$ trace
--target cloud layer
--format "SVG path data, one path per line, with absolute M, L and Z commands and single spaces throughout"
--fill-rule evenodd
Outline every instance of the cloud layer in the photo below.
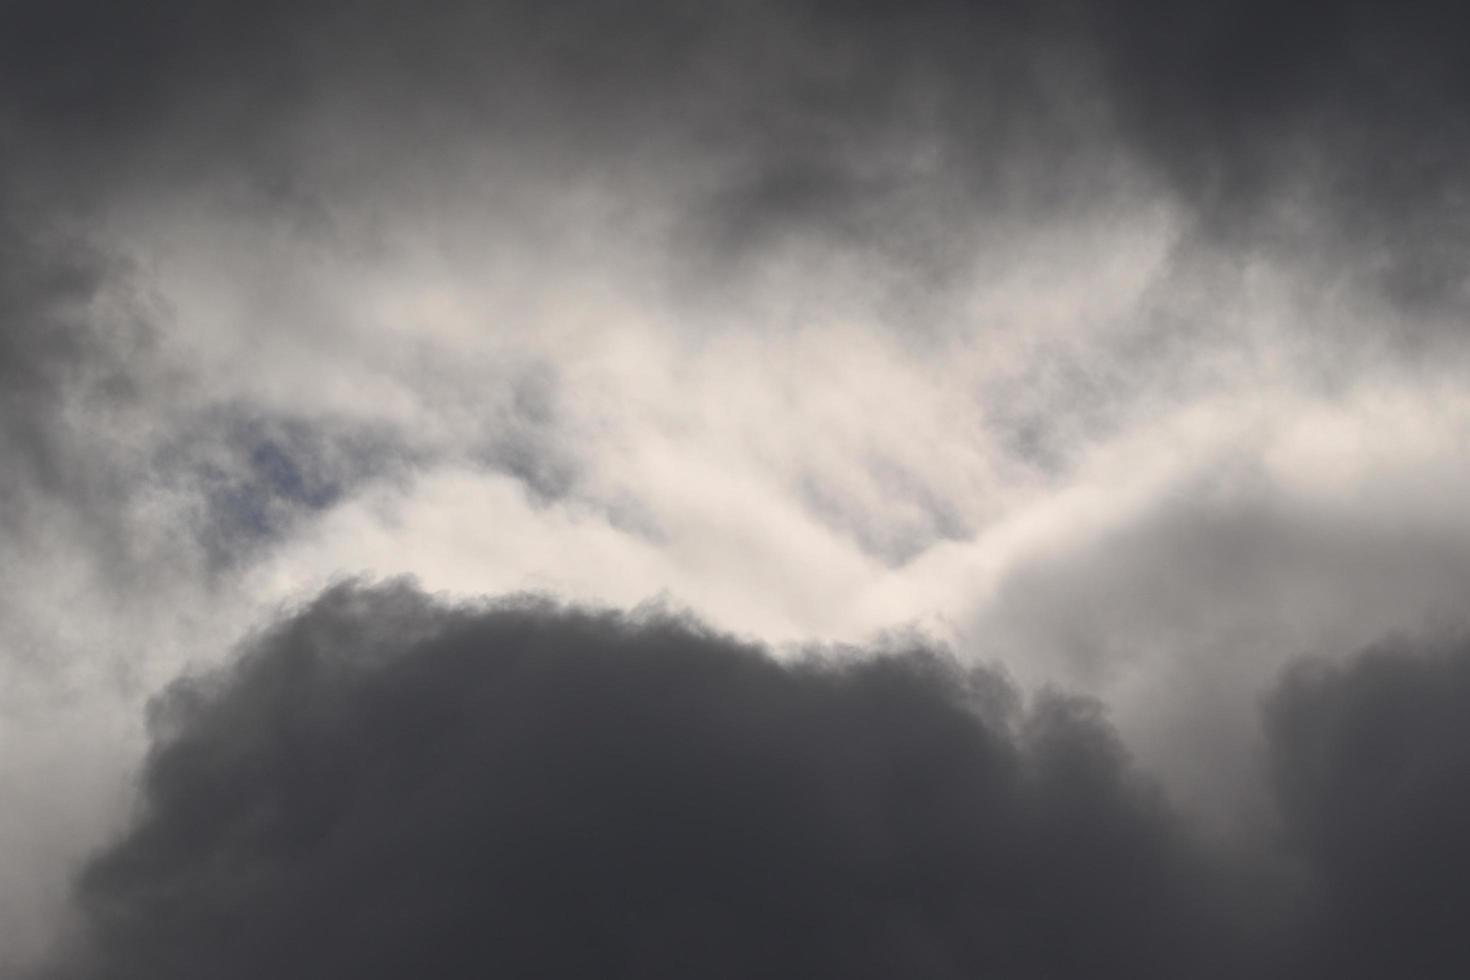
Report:
M 1259 704 L 1302 656 L 1329 665 L 1272 701 L 1290 718 L 1331 712 L 1333 665 L 1388 636 L 1459 636 L 1470 581 L 1467 230 L 1465 13 L 1449 1 L 1163 2 L 661 2 L 156 2 L 130 8 L 87 0 L 19 1 L 0 35 L 0 772 L 8 800 L 0 812 L 0 974 L 35 964 L 71 913 L 70 883 L 87 854 L 114 838 L 148 747 L 143 706 L 178 674 L 217 668 L 241 637 L 345 578 L 411 575 L 450 602 L 531 591 L 580 609 L 663 603 L 709 624 L 677 642 L 724 649 L 730 634 L 784 662 L 815 641 L 867 650 L 896 635 L 1004 670 L 1022 703 L 1049 688 L 1079 692 L 1104 710 L 1114 736 L 1069 715 L 1050 723 L 1108 751 L 1093 772 L 1138 829 L 1256 842 L 1320 772 L 1292 754 L 1293 726 L 1260 728 Z M 974 731 L 1013 767 L 993 792 L 1031 808 L 1039 707 L 1014 707 Z M 810 674 L 766 667 L 775 701 L 873 670 L 866 655 Z M 1192 868 L 1167 883 L 1196 895 L 1244 886 Z M 1223 898 L 1195 927 L 1219 938 L 1247 903 Z M 1219 855 L 1183 839 L 1164 848 L 1213 865 Z M 1272 783 L 1261 755 L 1292 761 Z

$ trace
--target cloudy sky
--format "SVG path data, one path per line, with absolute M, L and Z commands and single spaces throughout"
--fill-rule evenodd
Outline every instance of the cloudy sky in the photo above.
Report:
M 1470 902 L 1470 135 L 1470 20 L 1450 1 L 712 0 L 358 2 L 11 0 L 0 26 L 0 980 L 522 976 L 579 977 L 1449 978 L 1470 974 L 1460 915 Z

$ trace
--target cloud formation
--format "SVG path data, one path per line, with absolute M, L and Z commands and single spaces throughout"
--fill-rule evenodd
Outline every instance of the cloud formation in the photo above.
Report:
M 81 878 L 92 956 L 78 977 L 399 976 L 404 973 L 662 976 L 1230 976 L 1241 952 L 1198 852 L 1138 774 L 1092 703 L 1048 694 L 1027 705 L 1000 675 L 924 649 L 814 653 L 788 663 L 680 617 L 583 612 L 530 601 L 450 608 L 403 586 L 336 589 L 262 635 L 228 673 L 177 683 L 153 708 L 157 738 L 144 774 L 141 820 Z
M 1454 911 L 1466 901 L 1464 710 L 1470 703 L 1470 655 L 1461 641 L 1424 650 L 1376 648 L 1341 664 L 1301 663 L 1286 676 L 1265 713 L 1280 830 L 1228 847 L 1181 819 L 1133 764 L 1095 702 L 1048 692 L 1026 700 L 1002 675 L 923 647 L 816 651 L 780 663 L 763 649 L 657 610 L 623 616 L 522 599 L 447 607 L 406 586 L 340 586 L 260 634 L 228 670 L 178 682 L 153 705 L 154 736 L 135 825 L 90 864 L 80 881 L 84 951 L 55 976 L 105 978 L 525 973 L 553 976 L 727 976 L 1310 977 L 1455 976 L 1466 967 Z
M 1453 633 L 1470 589 L 1467 231 L 1465 13 L 1442 0 L 1259 2 L 864 0 L 399 3 L 16 0 L 0 35 L 0 785 L 0 974 L 32 962 L 65 918 L 73 870 L 122 820 L 125 786 L 148 752 L 142 705 L 176 675 L 216 667 L 242 634 L 343 578 L 409 575 L 456 601 L 532 591 L 601 609 L 662 600 L 709 623 L 700 650 L 739 635 L 779 659 L 813 641 L 870 649 L 876 636 L 918 628 L 962 663 L 999 663 L 1021 691 L 1074 690 L 1103 706 L 1114 736 L 1072 718 L 1057 729 L 1123 745 L 1094 771 L 1141 826 L 1254 841 L 1291 793 L 1262 778 L 1257 704 L 1303 654 L 1332 664 L 1384 636 Z M 1015 707 L 986 722 L 993 749 L 1033 776 L 1046 765 L 1027 735 L 1038 707 Z M 810 675 L 769 667 L 773 699 L 873 670 L 868 654 Z M 1168 886 L 1198 895 L 1244 886 L 1190 870 Z M 1213 935 L 1248 904 L 1225 899 L 1198 928 Z M 1291 718 L 1318 710 L 1309 684 L 1281 697 Z M 1021 775 L 997 793 L 1044 810 Z M 1187 839 L 1167 846 L 1213 865 L 1218 853 Z M 1281 851 L 1260 845 L 1246 866 L 1275 868 Z M 1142 772 L 1166 802 L 1143 804 Z

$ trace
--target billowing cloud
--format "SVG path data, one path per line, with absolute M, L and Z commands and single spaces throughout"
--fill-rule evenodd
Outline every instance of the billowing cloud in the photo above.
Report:
M 140 821 L 81 878 L 90 977 L 400 975 L 405 972 L 644 976 L 1126 976 L 1229 975 L 1244 951 L 1198 852 L 1129 763 L 1093 703 L 1050 695 L 1025 705 L 1002 676 L 923 649 L 815 653 L 781 664 L 762 649 L 658 612 L 629 616 L 562 609 L 537 601 L 445 608 L 401 586 L 336 589 L 260 636 L 228 672 L 178 683 L 156 704 Z
M 83 920 L 57 976 L 93 978 L 495 972 L 656 977 L 689 975 L 1130 977 L 1455 975 L 1464 968 L 1454 912 L 1463 902 L 1467 656 L 1461 643 L 1373 650 L 1338 665 L 1302 662 L 1282 682 L 1265 713 L 1277 829 L 1230 845 L 1179 817 L 1132 763 L 1095 702 L 1048 693 L 1025 699 L 1003 675 L 922 646 L 812 651 L 778 662 L 765 650 L 656 609 L 625 616 L 526 599 L 446 606 L 407 586 L 340 586 L 256 636 L 231 668 L 177 682 L 152 706 L 153 738 L 136 822 L 87 867 L 78 884 Z

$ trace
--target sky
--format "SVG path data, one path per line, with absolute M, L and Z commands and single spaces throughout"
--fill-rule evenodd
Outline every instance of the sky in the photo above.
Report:
M 1470 905 L 1470 304 L 1470 17 L 1450 1 L 710 0 L 297 1 L 7 0 L 0 54 L 0 980 L 361 976 L 1447 978 L 1470 973 L 1456 912 Z

